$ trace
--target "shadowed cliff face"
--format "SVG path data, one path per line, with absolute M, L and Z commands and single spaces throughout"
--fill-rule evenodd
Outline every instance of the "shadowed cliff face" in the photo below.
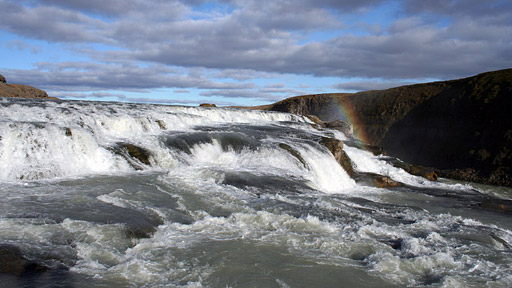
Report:
M 413 164 L 435 167 L 441 176 L 498 185 L 512 186 L 512 118 L 509 111 L 512 107 L 512 69 L 485 73 L 472 77 L 458 80 L 412 85 L 377 91 L 368 91 L 351 94 L 329 94 L 301 96 L 287 99 L 272 105 L 269 110 L 290 112 L 304 115 L 313 114 L 325 121 L 340 119 L 350 121 L 354 126 L 355 135 L 368 144 L 381 146 L 391 155 Z M 337 113 L 341 108 L 350 119 L 344 119 Z
M 512 166 L 512 119 L 510 110 L 512 106 L 512 70 L 483 74 L 470 78 L 446 83 L 446 88 L 406 114 L 404 118 L 394 123 L 384 136 L 380 144 L 391 154 L 412 163 L 444 169 L 477 169 L 477 177 L 488 178 L 481 182 L 511 184 Z

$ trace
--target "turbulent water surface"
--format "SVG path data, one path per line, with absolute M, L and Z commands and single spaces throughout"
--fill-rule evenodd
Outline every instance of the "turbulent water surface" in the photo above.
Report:
M 510 190 L 496 187 L 479 187 L 445 181 L 431 182 L 389 165 L 385 156 L 377 156 L 353 146 L 340 131 L 314 129 L 307 119 L 289 114 L 254 111 L 110 103 L 44 101 L 1 99 L 0 107 L 0 248 L 18 251 L 24 260 L 46 268 L 0 274 L 0 286 L 5 287 L 176 287 L 505 287 L 512 287 L 512 226 L 509 211 Z M 347 141 L 344 149 L 357 171 L 385 175 L 406 185 L 394 188 L 377 188 L 352 180 L 327 149 L 318 142 L 323 136 Z

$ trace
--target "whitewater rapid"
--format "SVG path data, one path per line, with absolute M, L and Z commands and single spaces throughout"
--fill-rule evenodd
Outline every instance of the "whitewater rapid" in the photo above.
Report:
M 0 179 L 6 181 L 52 179 L 66 177 L 128 172 L 133 170 L 133 166 L 113 149 L 120 143 L 129 143 L 145 149 L 151 154 L 148 165 L 143 165 L 145 170 L 171 169 L 183 165 L 216 165 L 233 169 L 273 171 L 277 174 L 298 172 L 297 176 L 306 179 L 324 192 L 340 191 L 355 186 L 353 182 L 326 149 L 319 149 L 308 144 L 298 144 L 294 135 L 277 139 L 268 138 L 262 133 L 243 131 L 243 125 L 280 126 L 296 127 L 317 134 L 306 118 L 283 113 L 226 109 L 214 109 L 110 103 L 106 105 L 91 105 L 85 102 L 68 103 L 48 102 L 41 106 L 5 103 L 7 107 L 0 112 L 0 131 L 2 138 L 0 145 L 1 172 Z M 283 152 L 279 146 L 280 142 L 293 145 L 309 165 L 308 171 L 291 155 Z M 238 134 L 223 128 L 228 125 L 240 125 Z M 205 126 L 217 128 L 219 132 L 202 131 Z
M 508 287 L 512 285 L 512 226 L 509 213 L 498 207 L 510 204 L 511 191 L 490 187 L 480 188 L 463 183 L 433 182 L 390 165 L 389 157 L 374 155 L 351 144 L 354 140 L 338 131 L 318 128 L 307 118 L 285 113 L 231 109 L 97 102 L 0 99 L 0 248 L 19 249 L 25 258 L 48 268 L 47 273 L 0 274 L 0 283 L 7 287 L 44 286 L 111 287 L 339 287 L 341 282 L 348 287 Z M 320 140 L 326 137 L 346 142 L 343 148 L 357 173 L 379 174 L 404 184 L 400 187 L 380 188 L 352 179 Z

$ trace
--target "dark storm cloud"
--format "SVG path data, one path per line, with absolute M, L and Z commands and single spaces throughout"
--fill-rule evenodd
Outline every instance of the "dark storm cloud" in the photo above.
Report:
M 402 18 L 393 23 L 380 35 L 368 35 L 360 36 L 346 34 L 327 41 L 299 44 L 287 30 L 283 28 L 284 23 L 274 23 L 270 20 L 264 25 L 246 25 L 247 23 L 258 24 L 257 16 L 241 17 L 244 13 L 248 15 L 255 12 L 239 12 L 215 20 L 189 21 L 172 23 L 158 31 L 153 31 L 154 35 L 172 35 L 169 41 L 161 41 L 148 47 L 143 44 L 117 56 L 187 67 L 205 67 L 215 69 L 240 69 L 270 72 L 344 77 L 431 78 L 461 77 L 488 70 L 500 69 L 512 65 L 512 61 L 509 57 L 512 37 L 512 25 L 496 26 L 478 18 L 454 18 L 448 26 L 439 28 L 437 23 L 431 23 L 419 16 Z M 285 1 L 268 9 L 266 19 L 277 18 L 277 6 L 285 7 L 289 3 Z M 136 34 L 152 35 L 152 31 L 141 31 Z M 274 25 L 275 29 L 268 29 L 266 25 Z M 430 11 L 424 7 L 423 11 Z
M 101 92 L 87 93 L 65 92 L 56 92 L 51 95 L 53 96 L 62 99 L 79 100 L 84 99 L 107 100 L 113 101 L 111 100 L 121 101 L 143 103 L 153 103 L 164 104 L 183 105 L 200 104 L 206 102 L 203 100 L 179 99 L 175 99 L 171 97 L 164 99 L 156 99 L 152 97 L 130 97 L 123 94 L 115 93 Z M 216 105 L 225 106 L 233 106 L 237 103 L 227 101 L 216 101 Z
M 12 83 L 30 83 L 35 86 L 45 89 L 53 90 L 82 91 L 112 89 L 117 89 L 127 91 L 136 91 L 143 92 L 155 88 L 187 88 L 210 89 L 250 89 L 255 86 L 251 83 L 238 83 L 214 81 L 206 77 L 199 75 L 190 76 L 184 73 L 177 73 L 172 69 L 161 66 L 151 66 L 146 68 L 142 68 L 134 66 L 112 65 L 108 65 L 92 63 L 72 62 L 67 62 L 58 64 L 48 63 L 38 63 L 37 69 L 29 70 L 10 69 L 5 71 Z
M 358 77 L 417 78 L 445 78 L 465 76 L 484 71 L 512 66 L 512 58 L 507 58 L 510 54 L 512 27 L 500 27 L 497 33 L 492 27 L 457 24 L 449 28 L 440 29 L 431 25 L 420 25 L 396 30 L 384 35 L 369 35 L 363 36 L 345 35 L 323 42 L 311 42 L 300 46 L 284 37 L 273 38 L 260 31 L 250 32 L 250 28 L 230 29 L 231 34 L 238 35 L 231 41 L 220 41 L 215 32 L 180 43 L 169 43 L 149 51 L 143 50 L 128 53 L 125 57 L 133 57 L 143 60 L 172 65 L 226 69 L 243 69 L 283 73 L 309 74 L 317 76 Z M 464 33 L 458 31 L 459 25 L 467 28 Z M 457 38 L 458 33 L 468 36 Z M 219 34 L 224 32 L 221 26 Z
M 57 7 L 65 8 L 71 10 L 79 11 L 85 13 L 97 14 L 102 16 L 115 18 L 119 17 L 123 18 L 127 16 L 142 16 L 148 12 L 146 11 L 152 11 L 151 15 L 152 19 L 156 19 L 160 18 L 165 19 L 169 19 L 178 18 L 188 11 L 188 7 L 178 1 L 158 0 L 146 1 L 148 0 L 89 0 L 85 1 L 81 0 L 38 0 L 39 3 Z M 146 15 L 144 18 L 148 17 L 150 15 Z
M 221 0 L 221 2 L 228 3 L 240 7 L 248 7 L 248 6 L 256 8 L 262 5 L 274 5 L 274 3 L 279 2 L 278 6 L 283 8 L 281 11 L 285 13 L 296 11 L 300 9 L 301 11 L 315 9 L 333 9 L 345 13 L 362 12 L 375 5 L 385 2 L 385 0 L 346 0 L 342 1 L 336 0 L 292 0 L 270 1 L 248 0 Z M 203 3 L 206 1 L 201 1 L 199 2 Z M 184 3 L 190 1 L 183 1 Z M 191 2 L 197 2 L 196 0 Z
M 55 7 L 40 6 L 32 7 L 28 7 L 8 1 L 0 1 L 0 23 L 3 29 L 24 36 L 52 42 L 108 42 L 110 41 L 102 36 L 102 31 L 108 28 L 105 23 L 99 20 L 88 17 L 75 11 L 65 10 Z
M 161 99 L 157 99 L 149 97 L 125 97 L 123 100 L 130 102 L 145 103 L 170 104 L 175 105 L 189 105 L 193 104 L 197 105 L 205 103 L 205 100 L 177 99 L 170 97 L 171 98 Z M 215 100 L 215 104 L 219 106 L 236 106 L 237 104 L 238 103 L 227 101 L 221 101 Z
M 213 90 L 205 91 L 200 93 L 201 96 L 210 97 L 238 98 L 249 98 L 268 101 L 276 101 L 281 99 L 284 97 L 281 95 L 276 95 L 271 93 L 267 93 L 259 91 L 242 89 L 240 90 Z
M 508 0 L 431 0 L 427 1 L 421 0 L 406 0 L 408 1 L 403 1 L 406 13 L 415 14 L 429 12 L 437 15 L 460 16 L 467 16 L 480 18 L 483 17 L 490 16 L 496 19 L 500 19 L 500 17 L 495 18 L 497 16 L 505 13 L 510 14 L 512 7 L 512 2 Z M 509 24 L 511 20 L 509 19 Z
M 264 30 L 302 30 L 306 31 L 329 28 L 339 28 L 342 26 L 332 14 L 328 10 L 318 6 L 308 5 L 307 1 L 245 1 L 244 5 L 241 10 L 236 10 L 233 14 L 234 19 L 241 24 L 243 23 Z

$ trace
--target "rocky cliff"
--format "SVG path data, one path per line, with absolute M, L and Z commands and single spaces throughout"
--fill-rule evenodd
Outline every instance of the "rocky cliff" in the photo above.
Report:
M 36 98 L 53 99 L 57 98 L 49 97 L 45 91 L 35 88 L 31 86 L 20 84 L 7 84 L 4 76 L 0 75 L 0 97 L 8 97 L 31 98 Z
M 464 79 L 413 85 L 375 91 L 368 91 L 351 94 L 331 94 L 309 95 L 290 98 L 266 107 L 267 110 L 284 111 L 305 115 L 312 114 L 325 121 L 341 120 L 350 121 L 354 126 L 354 133 L 367 144 L 381 146 L 391 155 L 413 164 L 434 167 L 440 176 L 497 185 L 512 186 L 512 118 L 509 111 L 512 107 L 512 69 L 484 73 Z

